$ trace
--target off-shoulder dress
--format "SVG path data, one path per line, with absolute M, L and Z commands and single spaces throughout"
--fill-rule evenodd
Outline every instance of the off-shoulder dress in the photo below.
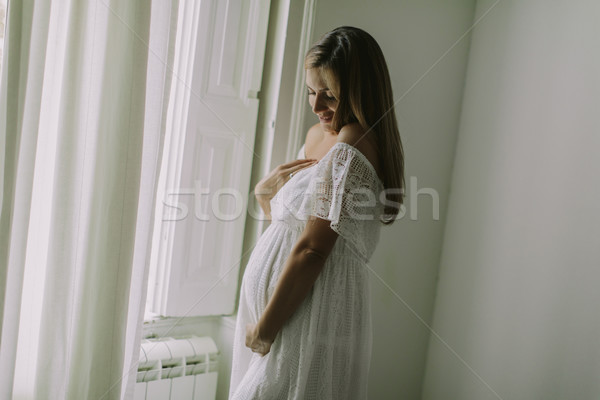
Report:
M 383 205 L 379 198 L 384 186 L 367 158 L 354 147 L 338 141 L 318 163 L 297 172 L 279 191 L 270 202 L 272 222 L 259 238 L 243 274 L 233 348 L 232 370 L 229 400 L 272 399 L 293 400 L 366 399 L 372 342 L 368 262 L 379 240 Z M 279 332 L 268 354 L 261 356 L 245 346 L 245 325 L 251 323 L 257 323 L 274 291 L 287 258 L 311 215 L 330 221 L 330 227 L 340 235 L 312 289 L 296 311 Z M 297 158 L 304 158 L 303 147 Z

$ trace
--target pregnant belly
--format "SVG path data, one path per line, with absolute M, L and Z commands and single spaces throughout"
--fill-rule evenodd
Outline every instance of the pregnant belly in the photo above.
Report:
M 299 233 L 297 230 L 291 229 L 282 223 L 279 223 L 270 225 L 260 238 L 255 247 L 247 264 L 242 283 L 248 305 L 259 317 L 264 310 L 275 288 L 280 275 L 287 259 L 298 237 Z

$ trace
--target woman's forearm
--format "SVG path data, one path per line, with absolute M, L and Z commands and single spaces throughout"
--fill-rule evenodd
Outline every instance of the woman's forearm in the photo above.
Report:
M 296 246 L 288 258 L 284 267 L 282 274 L 279 279 L 274 292 L 269 301 L 258 323 L 258 330 L 261 338 L 272 342 L 285 323 L 293 314 L 304 300 L 317 279 L 325 264 L 326 256 L 309 248 Z

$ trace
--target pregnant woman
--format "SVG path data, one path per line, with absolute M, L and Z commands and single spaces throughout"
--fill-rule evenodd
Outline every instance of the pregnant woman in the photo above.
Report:
M 372 340 L 371 333 L 370 299 L 367 264 L 377 244 L 382 224 L 391 224 L 396 217 L 403 199 L 404 181 L 404 157 L 393 106 L 393 96 L 386 62 L 379 46 L 369 34 L 357 28 L 341 27 L 326 34 L 308 52 L 305 58 L 306 81 L 309 103 L 320 121 L 310 129 L 296 160 L 279 166 L 258 183 L 255 189 L 258 201 L 271 223 L 259 240 L 251 256 L 243 276 L 234 342 L 230 400 L 262 399 L 329 400 L 366 399 Z

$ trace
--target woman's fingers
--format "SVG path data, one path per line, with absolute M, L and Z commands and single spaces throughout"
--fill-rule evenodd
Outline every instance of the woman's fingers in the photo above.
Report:
M 317 161 L 316 159 L 298 159 L 287 163 L 281 164 L 280 168 L 285 169 L 292 168 L 297 166 L 311 163 Z
M 251 351 L 259 354 L 263 356 L 270 352 L 271 345 L 272 343 L 262 340 L 258 334 L 258 329 L 256 324 L 246 324 L 246 338 L 245 343 L 247 347 L 251 349 Z
M 291 178 L 290 174 L 294 174 L 299 171 L 306 168 L 310 167 L 318 162 L 317 161 L 313 159 L 308 162 L 297 164 L 284 169 L 282 169 L 282 174 L 286 177 Z

